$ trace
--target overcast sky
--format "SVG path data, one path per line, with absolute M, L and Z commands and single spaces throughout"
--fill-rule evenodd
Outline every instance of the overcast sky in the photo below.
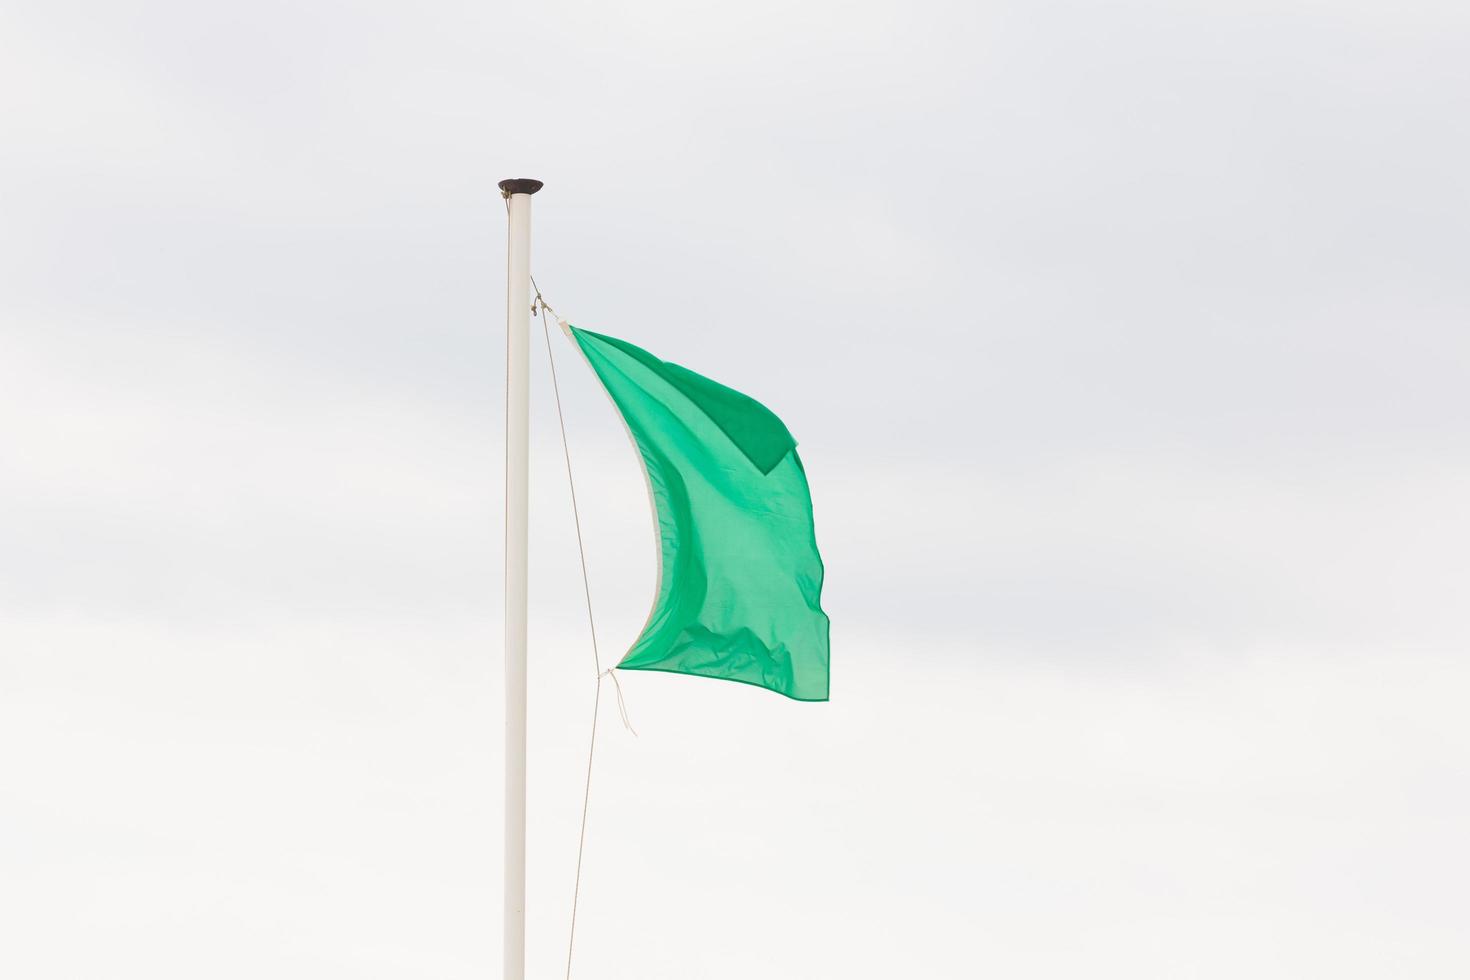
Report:
M 817 706 L 706 679 L 634 673 L 623 682 L 638 739 L 603 712 L 574 975 L 585 980 L 1464 977 L 1470 806 L 1470 384 L 1470 11 L 1457 2 L 883 2 L 199 3 L 57 1 L 0 5 L 0 912 L 0 974 L 20 980 L 497 977 L 500 963 L 501 592 L 504 216 L 497 179 L 538 177 L 532 266 L 549 300 L 576 324 L 622 337 L 761 398 L 798 437 L 813 488 L 833 629 L 833 701 Z M 561 976 L 593 680 L 567 495 L 540 336 L 533 350 L 530 975 Z M 643 479 L 617 419 L 564 339 L 556 337 L 604 655 L 613 660 L 639 631 L 655 584 Z

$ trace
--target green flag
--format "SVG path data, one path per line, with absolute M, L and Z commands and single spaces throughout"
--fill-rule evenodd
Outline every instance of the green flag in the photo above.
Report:
M 826 701 L 829 693 L 829 623 L 819 604 L 824 570 L 815 542 L 810 494 L 795 442 L 781 420 L 755 400 L 625 342 L 573 327 L 569 330 L 619 410 L 641 454 L 656 514 L 660 544 L 660 582 L 646 627 L 618 666 L 623 669 L 658 670 L 732 680 L 767 688 L 797 700 Z

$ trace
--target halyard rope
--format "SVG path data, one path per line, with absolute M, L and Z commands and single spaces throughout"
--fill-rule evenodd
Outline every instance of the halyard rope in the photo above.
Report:
M 590 589 L 590 583 L 568 440 L 547 316 L 553 309 L 548 306 L 532 276 L 532 285 L 535 292 L 532 311 L 539 314 L 541 318 L 568 481 L 581 568 L 596 680 L 579 835 L 565 974 L 567 980 L 571 977 L 577 915 L 596 742 L 601 689 L 604 677 L 610 677 L 614 683 L 620 715 L 624 726 L 636 736 L 626 712 L 620 684 L 613 668 L 602 669 Z

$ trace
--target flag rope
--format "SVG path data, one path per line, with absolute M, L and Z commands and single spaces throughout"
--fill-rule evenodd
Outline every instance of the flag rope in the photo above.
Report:
M 570 980 L 572 967 L 577 917 L 596 743 L 602 684 L 603 678 L 612 678 L 620 716 L 625 727 L 636 736 L 628 716 L 620 684 L 613 668 L 602 669 L 590 588 L 590 580 L 577 499 L 574 476 L 547 314 L 555 311 L 546 303 L 532 275 L 531 280 L 534 292 L 532 312 L 540 315 L 548 360 L 573 513 L 596 678 L 574 881 L 565 975 Z

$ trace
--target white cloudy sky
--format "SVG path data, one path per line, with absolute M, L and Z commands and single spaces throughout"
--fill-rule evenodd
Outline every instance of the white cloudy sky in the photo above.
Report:
M 624 681 L 638 739 L 604 714 L 579 936 L 578 978 L 1461 978 L 1470 971 L 1463 931 L 1469 857 L 1470 331 L 1470 12 L 1454 2 L 885 2 L 197 3 L 21 2 L 0 8 L 0 975 L 19 978 L 484 978 L 499 971 L 501 441 L 504 220 L 496 179 L 538 176 L 534 266 L 550 300 L 579 324 L 622 336 L 762 397 L 797 433 L 814 487 L 834 640 L 833 702 L 805 706 L 745 687 L 656 674 Z M 531 975 L 561 976 L 592 680 L 543 352 L 535 348 Z M 621 431 L 582 366 L 561 360 L 604 646 L 615 654 L 641 626 L 654 575 L 642 484 Z

